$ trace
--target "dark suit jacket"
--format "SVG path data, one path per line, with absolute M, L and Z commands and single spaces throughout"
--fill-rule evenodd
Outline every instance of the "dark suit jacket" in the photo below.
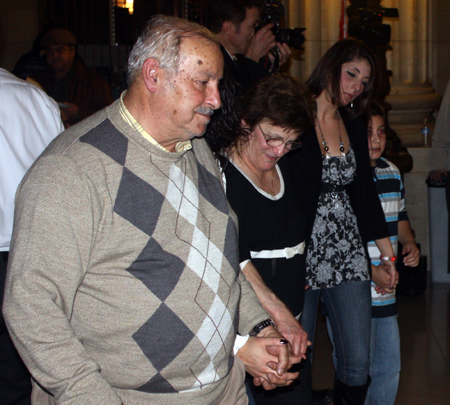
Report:
M 239 54 L 236 57 L 237 60 L 233 60 L 223 46 L 220 47 L 224 58 L 224 74 L 226 75 L 234 81 L 236 85 L 236 96 L 241 96 L 263 78 L 269 76 L 269 71 L 251 59 Z

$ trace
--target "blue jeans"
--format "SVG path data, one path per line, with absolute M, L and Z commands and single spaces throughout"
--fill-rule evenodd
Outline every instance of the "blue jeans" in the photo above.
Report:
M 372 323 L 370 365 L 370 370 L 371 382 L 366 400 L 364 405 L 394 405 L 398 388 L 400 373 L 400 338 L 397 317 L 396 315 L 391 317 L 381 318 L 373 318 Z
M 305 303 L 302 318 L 302 325 L 309 336 L 309 340 L 313 342 L 316 324 L 318 303 L 320 296 L 325 309 L 332 333 L 332 341 L 335 352 L 336 360 L 335 364 L 337 380 L 351 386 L 364 386 L 368 380 L 370 361 L 369 357 L 371 325 L 371 303 L 370 280 L 366 281 L 344 283 L 336 287 L 317 290 L 307 290 L 305 294 Z M 310 358 L 312 362 L 312 353 L 313 347 L 311 346 Z

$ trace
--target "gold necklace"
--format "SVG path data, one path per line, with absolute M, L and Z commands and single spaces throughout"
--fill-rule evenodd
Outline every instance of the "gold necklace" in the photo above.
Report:
M 337 121 L 338 119 L 339 140 L 340 157 L 345 157 L 345 149 L 344 144 L 341 137 L 340 124 L 340 116 L 338 112 L 339 111 L 336 111 Z M 324 146 L 325 154 L 325 155 L 327 159 L 331 157 L 330 153 L 329 152 L 329 148 L 323 134 L 320 124 L 319 120 L 317 117 L 316 121 L 318 125 L 321 136 L 322 142 L 320 143 Z

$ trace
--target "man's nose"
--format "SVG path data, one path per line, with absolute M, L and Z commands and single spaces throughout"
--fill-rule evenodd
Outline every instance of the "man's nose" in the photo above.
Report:
M 212 107 L 210 108 L 216 109 L 220 108 L 221 104 L 220 93 L 217 85 L 213 85 L 210 90 L 205 101 Z

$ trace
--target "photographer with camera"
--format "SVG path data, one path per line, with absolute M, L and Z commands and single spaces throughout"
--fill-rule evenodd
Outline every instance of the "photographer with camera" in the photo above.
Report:
M 238 85 L 237 94 L 240 95 L 244 93 L 260 80 L 276 71 L 278 67 L 285 63 L 291 55 L 291 49 L 287 43 L 277 42 L 274 30 L 276 23 L 270 23 L 263 25 L 258 29 L 261 22 L 261 13 L 267 2 L 260 0 L 213 0 L 209 13 L 209 27 L 218 37 L 225 62 L 225 71 Z

